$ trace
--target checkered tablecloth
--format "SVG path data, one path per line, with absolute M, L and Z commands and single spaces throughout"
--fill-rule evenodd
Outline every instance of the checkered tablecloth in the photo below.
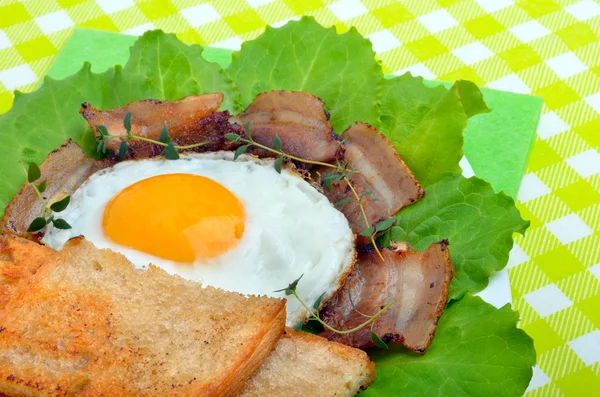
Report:
M 539 358 L 527 396 L 600 396 L 600 4 L 590 0 L 403 0 L 215 0 L 201 3 L 190 0 L 36 0 L 22 1 L 0 0 L 0 114 L 11 107 L 13 90 L 31 91 L 46 72 L 74 26 L 86 27 L 136 34 L 156 27 L 176 34 L 184 41 L 237 49 L 243 41 L 258 36 L 267 24 L 278 26 L 301 15 L 312 15 L 324 25 L 335 25 L 341 32 L 352 26 L 371 39 L 387 73 L 401 73 L 407 70 L 430 79 L 446 80 L 469 79 L 482 86 L 541 96 L 545 104 L 533 149 L 518 197 L 519 210 L 532 224 L 525 237 L 518 236 L 509 261 L 509 274 L 514 306 L 522 314 L 520 326 L 533 336 Z

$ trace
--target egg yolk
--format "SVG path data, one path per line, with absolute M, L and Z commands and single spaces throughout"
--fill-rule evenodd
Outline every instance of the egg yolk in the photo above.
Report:
M 243 233 L 245 216 L 243 205 L 232 192 L 213 180 L 201 176 L 186 174 L 167 174 L 152 177 L 138 182 L 123 190 L 108 203 L 103 216 L 103 230 L 106 236 L 118 244 L 168 260 L 191 263 L 199 259 L 209 259 L 220 255 L 237 245 Z

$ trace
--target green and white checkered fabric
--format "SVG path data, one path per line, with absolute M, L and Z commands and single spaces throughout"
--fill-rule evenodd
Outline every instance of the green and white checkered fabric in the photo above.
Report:
M 518 237 L 509 262 L 509 274 L 514 306 L 521 312 L 521 325 L 534 339 L 539 358 L 527 396 L 600 396 L 600 8 L 600 4 L 590 0 L 406 0 L 217 0 L 202 2 L 187 0 L 32 0 L 22 1 L 0 0 L 0 114 L 11 106 L 13 90 L 31 91 L 46 72 L 74 26 L 87 27 L 136 34 L 155 28 L 176 33 L 184 41 L 237 49 L 243 41 L 258 36 L 267 24 L 278 25 L 301 15 L 313 15 L 323 25 L 335 25 L 340 32 L 354 26 L 371 39 L 387 73 L 399 73 L 407 70 L 430 79 L 448 80 L 469 79 L 482 86 L 541 96 L 545 105 L 532 152 L 518 197 L 520 211 L 532 224 L 525 237 Z

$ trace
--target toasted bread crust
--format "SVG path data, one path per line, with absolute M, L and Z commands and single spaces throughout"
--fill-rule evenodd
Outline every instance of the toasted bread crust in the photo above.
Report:
M 264 328 L 265 332 L 258 338 L 252 341 L 253 354 L 240 355 L 237 368 L 239 370 L 231 373 L 216 390 L 215 395 L 227 395 L 235 396 L 237 392 L 242 389 L 247 379 L 258 370 L 265 360 L 273 350 L 285 328 L 284 326 L 286 317 L 285 306 L 281 310 L 275 314 L 269 324 Z M 228 394 L 223 394 L 225 389 L 230 390 Z
M 36 272 L 40 267 L 51 259 L 56 252 L 50 248 L 11 234 L 0 234 L 0 309 L 1 311 L 11 298 L 15 291 L 20 280 L 25 279 Z
M 0 317 L 0 393 L 31 396 L 228 396 L 235 392 L 273 348 L 284 327 L 285 301 L 264 297 L 248 297 L 207 287 L 169 275 L 152 265 L 147 272 L 136 270 L 123 256 L 108 250 L 98 250 L 81 237 L 68 242 L 56 258 L 40 268 L 37 273 L 21 283 Z

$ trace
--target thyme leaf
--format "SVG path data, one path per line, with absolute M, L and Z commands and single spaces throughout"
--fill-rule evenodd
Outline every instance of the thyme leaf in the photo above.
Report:
M 395 223 L 396 222 L 396 218 L 395 217 L 391 217 L 378 223 L 375 228 L 376 233 L 377 232 L 382 232 L 386 231 L 392 227 Z
M 324 293 L 320 295 L 313 305 L 313 309 L 318 310 L 320 308 L 322 300 L 325 294 L 325 291 Z
M 369 237 L 373 235 L 375 231 L 375 229 L 374 227 L 370 227 L 364 230 L 359 233 L 360 236 Z
M 42 229 L 46 226 L 47 223 L 45 218 L 43 217 L 36 217 L 29 226 L 27 230 L 27 232 L 36 232 Z
M 41 172 L 37 164 L 33 162 L 31 162 L 28 169 L 27 176 L 27 180 L 30 184 L 40 178 L 41 174 Z
M 171 140 L 168 133 L 168 129 L 166 125 L 162 128 L 161 133 L 159 138 L 159 142 L 166 144 L 170 143 Z
M 348 204 L 355 201 L 351 198 L 347 198 L 339 201 L 334 204 L 336 206 L 340 206 Z
M 131 112 L 127 112 L 127 113 L 124 118 L 124 124 L 123 122 L 124 127 L 128 134 L 130 133 L 131 129 L 131 116 L 132 118 Z
M 41 193 L 45 192 L 47 185 L 47 180 L 45 180 L 43 181 L 37 185 L 37 190 Z
M 297 286 L 303 275 L 302 275 L 297 279 L 295 280 L 291 283 L 285 288 L 278 290 L 272 292 L 284 292 L 286 296 L 288 296 L 294 294 L 295 294 Z
M 63 219 L 52 219 L 52 224 L 58 229 L 65 230 L 67 229 L 71 229 L 71 225 L 66 221 Z
M 238 157 L 243 154 L 246 153 L 247 149 L 248 149 L 248 145 L 243 145 L 239 147 L 235 151 L 233 160 L 237 160 Z
M 277 135 L 276 134 L 273 142 L 273 146 L 274 150 L 278 151 L 281 152 L 282 142 L 279 136 Z
M 124 159 L 127 153 L 128 147 L 128 142 L 126 141 L 122 141 L 119 148 L 119 159 L 120 161 Z
M 388 345 L 382 340 L 379 337 L 375 332 L 371 330 L 370 333 L 371 339 L 376 346 L 383 349 L 388 349 Z
M 281 157 L 278 157 L 274 164 L 274 167 L 277 173 L 281 174 L 282 164 L 283 160 L 283 156 L 279 156 Z
M 66 209 L 70 202 L 70 196 L 65 196 L 64 198 L 58 201 L 57 201 L 50 205 L 50 209 L 55 212 L 61 212 Z
M 164 155 L 167 160 L 176 160 L 180 158 L 179 154 L 177 150 L 171 141 L 169 141 L 167 145 L 163 150 L 162 154 Z

